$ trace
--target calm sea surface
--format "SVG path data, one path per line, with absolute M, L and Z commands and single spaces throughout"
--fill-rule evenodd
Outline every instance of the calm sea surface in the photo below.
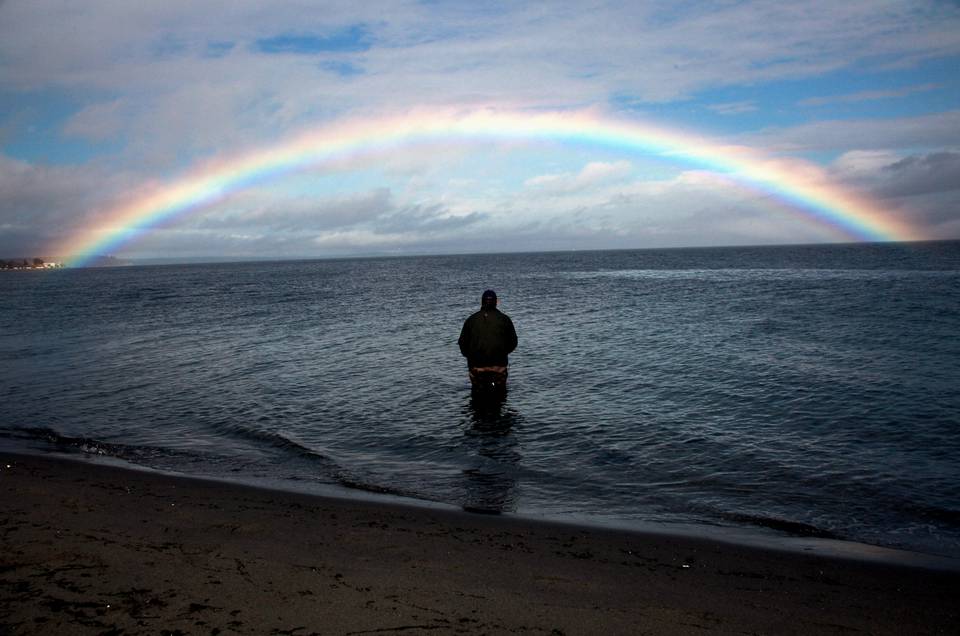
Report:
M 511 512 L 626 525 L 648 521 L 775 530 L 960 556 L 960 242 L 945 243 L 588 252 L 106 268 L 41 272 L 0 272 L 0 448 L 108 456 L 142 466 L 320 492 L 335 488 L 386 493 L 491 512 Z M 495 288 L 518 330 L 520 346 L 511 358 L 510 389 L 504 405 L 474 405 L 456 341 L 460 327 L 486 287 Z

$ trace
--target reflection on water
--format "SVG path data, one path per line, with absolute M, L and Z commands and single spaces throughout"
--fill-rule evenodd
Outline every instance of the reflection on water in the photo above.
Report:
M 463 477 L 462 507 L 465 511 L 486 514 L 498 514 L 515 510 L 518 496 L 516 475 L 522 459 L 516 437 L 510 434 L 512 427 L 520 421 L 520 415 L 506 404 L 506 395 L 488 395 L 472 392 L 463 410 L 464 435 L 463 444 L 469 459 L 470 466 L 462 471 Z
M 507 391 L 488 391 L 472 389 L 466 411 L 473 429 L 486 432 L 499 432 L 504 435 L 509 432 L 516 414 L 514 410 L 506 408 Z

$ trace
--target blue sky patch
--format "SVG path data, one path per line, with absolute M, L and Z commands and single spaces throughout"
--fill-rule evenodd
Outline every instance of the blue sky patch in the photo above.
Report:
M 787 127 L 827 120 L 853 120 L 898 117 L 915 117 L 952 109 L 960 96 L 960 80 L 956 80 L 954 70 L 959 60 L 954 58 L 929 60 L 910 68 L 874 70 L 846 68 L 816 77 L 790 78 L 747 85 L 726 86 L 704 89 L 684 100 L 664 103 L 648 103 L 626 94 L 612 95 L 611 104 L 617 111 L 638 114 L 653 120 L 716 135 L 736 134 L 774 127 Z
M 343 61 L 325 61 L 320 64 L 321 68 L 325 70 L 336 74 L 341 77 L 346 78 L 364 74 L 364 70 L 360 67 L 351 63 Z
M 218 58 L 227 55 L 235 46 L 235 42 L 225 41 L 212 41 L 207 44 L 205 56 L 211 58 Z
M 184 38 L 173 34 L 167 33 L 162 36 L 150 45 L 150 51 L 155 57 L 164 58 L 175 57 L 185 52 L 187 48 Z
M 329 33 L 321 35 L 315 34 L 283 34 L 268 38 L 256 40 L 256 47 L 259 52 L 270 54 L 298 54 L 305 55 L 334 52 L 361 52 L 369 50 L 373 39 L 367 27 L 361 24 L 357 24 Z

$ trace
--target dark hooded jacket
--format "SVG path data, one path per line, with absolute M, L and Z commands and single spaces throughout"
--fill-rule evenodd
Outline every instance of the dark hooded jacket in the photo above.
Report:
M 484 307 L 472 315 L 464 322 L 458 342 L 462 355 L 467 357 L 469 367 L 508 366 L 508 354 L 515 350 L 518 341 L 514 326 L 510 318 L 495 307 Z

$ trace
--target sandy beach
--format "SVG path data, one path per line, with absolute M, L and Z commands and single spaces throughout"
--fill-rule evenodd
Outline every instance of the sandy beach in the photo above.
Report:
M 876 634 L 957 633 L 960 572 L 754 547 L 667 534 L 625 532 L 434 509 L 302 495 L 124 469 L 81 461 L 7 454 L 0 457 L 0 556 L 0 634 L 371 634 L 376 633 L 673 634 L 827 634 L 857 632 Z

